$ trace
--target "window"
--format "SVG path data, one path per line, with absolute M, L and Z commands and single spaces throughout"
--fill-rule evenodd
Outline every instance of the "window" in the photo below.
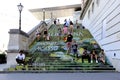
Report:
M 88 20 L 90 17 L 90 9 L 88 12 Z
M 99 7 L 99 4 L 100 0 L 96 0 L 96 3 Z
M 102 27 L 102 38 L 103 40 L 106 36 L 106 20 L 107 19 L 103 20 L 102 24 L 103 22 Z
M 92 3 L 92 12 L 94 12 L 94 3 Z

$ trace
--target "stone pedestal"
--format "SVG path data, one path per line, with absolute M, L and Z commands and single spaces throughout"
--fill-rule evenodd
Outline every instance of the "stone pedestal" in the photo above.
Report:
M 11 67 L 12 66 L 13 66 L 17 65 L 16 58 L 16 57 L 18 53 L 8 53 L 7 56 L 7 63 L 5 64 L 0 64 L 0 71 L 3 71 Z
M 28 34 L 18 29 L 10 29 L 9 34 L 10 34 L 9 37 L 8 50 L 8 52 L 14 52 L 12 53 L 17 52 L 20 50 L 28 50 L 28 37 L 30 36 L 26 35 Z
M 14 65 L 18 64 L 16 63 L 16 59 L 15 59 L 19 51 L 19 50 L 23 50 L 27 51 L 28 49 L 28 40 L 29 36 L 27 35 L 28 34 L 18 29 L 10 29 L 9 33 L 10 35 L 9 36 L 9 40 L 7 54 L 7 66 Z

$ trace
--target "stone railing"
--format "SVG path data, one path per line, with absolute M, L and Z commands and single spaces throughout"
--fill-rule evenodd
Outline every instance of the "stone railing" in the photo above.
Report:
M 29 35 L 28 44 L 29 45 L 31 45 L 34 41 L 36 37 L 35 34 L 37 29 L 38 30 L 40 31 L 41 34 L 44 29 L 45 28 L 50 29 L 48 28 L 52 25 L 51 24 L 49 21 L 45 22 L 43 21 L 41 22 L 31 30 L 27 33 Z
M 34 41 L 36 37 L 35 34 L 37 29 L 38 30 L 42 33 L 43 29 L 45 28 L 49 29 L 49 28 L 51 24 L 50 24 L 48 20 L 47 23 L 43 21 L 42 21 L 31 30 L 27 33 L 21 30 L 17 29 L 10 29 L 9 33 L 10 35 L 8 46 L 8 48 L 7 52 L 17 52 L 22 49 L 23 50 L 27 51 L 29 49 L 29 45 L 31 45 Z
M 28 41 L 28 45 L 31 45 L 32 43 L 32 41 L 33 43 L 36 37 L 35 34 L 37 29 L 38 30 L 41 32 L 43 31 L 43 29 L 47 27 L 47 24 L 45 22 L 41 22 L 31 30 L 28 32 L 29 37 Z

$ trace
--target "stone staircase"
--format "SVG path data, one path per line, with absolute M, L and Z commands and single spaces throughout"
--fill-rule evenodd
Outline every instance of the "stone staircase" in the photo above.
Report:
M 94 63 L 88 63 L 85 59 L 85 63 L 83 63 L 81 62 L 81 58 L 79 58 L 75 60 L 71 61 L 72 60 L 63 60 L 59 58 L 61 57 L 51 57 L 49 53 L 46 54 L 46 53 L 41 54 L 37 53 L 35 54 L 38 56 L 34 57 L 36 56 L 33 57 L 36 58 L 32 63 L 33 64 L 28 64 L 23 66 L 21 65 L 17 66 L 19 65 L 10 68 L 9 70 L 6 70 L 6 72 L 17 72 L 32 73 L 64 73 L 83 72 L 83 73 L 86 72 L 90 73 L 97 72 L 116 72 L 115 69 L 116 68 L 112 68 L 114 67 L 108 64 Z
M 8 71 L 15 72 L 22 72 L 22 71 L 26 73 L 32 72 L 33 73 L 40 73 L 38 72 L 42 73 L 40 72 L 45 73 L 52 73 L 50 72 L 54 73 L 52 72 L 59 73 L 69 73 L 73 72 L 71 73 L 76 72 L 91 72 L 89 73 L 96 72 L 116 72 L 115 69 L 116 68 L 112 68 L 114 67 L 108 64 L 104 64 L 104 65 L 100 63 L 88 63 L 86 60 L 85 63 L 83 63 L 79 62 L 80 59 L 72 61 L 68 60 L 64 61 L 66 60 L 61 60 L 60 57 L 50 57 L 49 54 L 40 54 L 42 55 L 38 55 L 37 58 L 39 58 L 39 59 L 35 61 L 31 64 L 23 66 L 17 66 L 15 67 L 11 70 Z
M 65 61 L 65 60 L 60 59 L 60 57 L 50 57 L 49 54 L 42 54 L 44 55 L 39 55 L 40 58 L 41 56 L 41 60 L 38 61 L 40 62 L 35 62 L 31 65 L 28 66 L 28 70 L 32 70 L 32 71 L 34 70 L 40 72 L 38 71 L 49 72 L 115 72 L 115 68 L 112 68 L 114 67 L 108 64 L 104 64 L 104 65 L 100 63 L 88 63 L 86 60 L 85 63 L 82 63 L 78 61 L 81 60 L 80 58 L 77 60 L 72 61 L 68 60 Z
M 88 63 L 86 59 L 84 64 L 83 62 L 82 64 L 81 58 L 77 58 L 75 57 L 71 54 L 66 54 L 66 49 L 65 45 L 66 43 L 62 40 L 58 40 L 56 35 L 57 33 L 57 26 L 52 25 L 49 31 L 51 38 L 51 40 L 49 41 L 44 41 L 43 39 L 39 42 L 35 42 L 34 45 L 33 44 L 31 48 L 30 46 L 30 56 L 27 57 L 31 59 L 28 60 L 28 64 L 24 66 L 16 66 L 15 68 L 9 69 L 9 71 L 22 72 L 48 72 L 64 72 L 62 73 L 69 72 L 116 72 L 114 67 L 108 63 L 104 64 L 100 63 Z M 89 46 L 91 49 L 91 46 L 87 45 L 84 43 L 81 44 L 81 40 L 82 41 L 85 39 L 89 38 L 91 39 L 92 37 L 88 30 L 84 29 L 74 29 L 75 33 L 73 34 L 74 38 L 77 42 L 79 44 L 79 48 L 83 47 L 84 46 Z M 80 50 L 79 53 L 80 55 Z

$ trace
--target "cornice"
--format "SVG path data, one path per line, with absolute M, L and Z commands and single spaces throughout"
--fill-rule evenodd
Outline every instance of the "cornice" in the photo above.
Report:
M 93 0 L 87 0 L 86 3 L 85 3 L 81 13 L 80 17 L 81 21 L 84 17 L 92 1 Z

